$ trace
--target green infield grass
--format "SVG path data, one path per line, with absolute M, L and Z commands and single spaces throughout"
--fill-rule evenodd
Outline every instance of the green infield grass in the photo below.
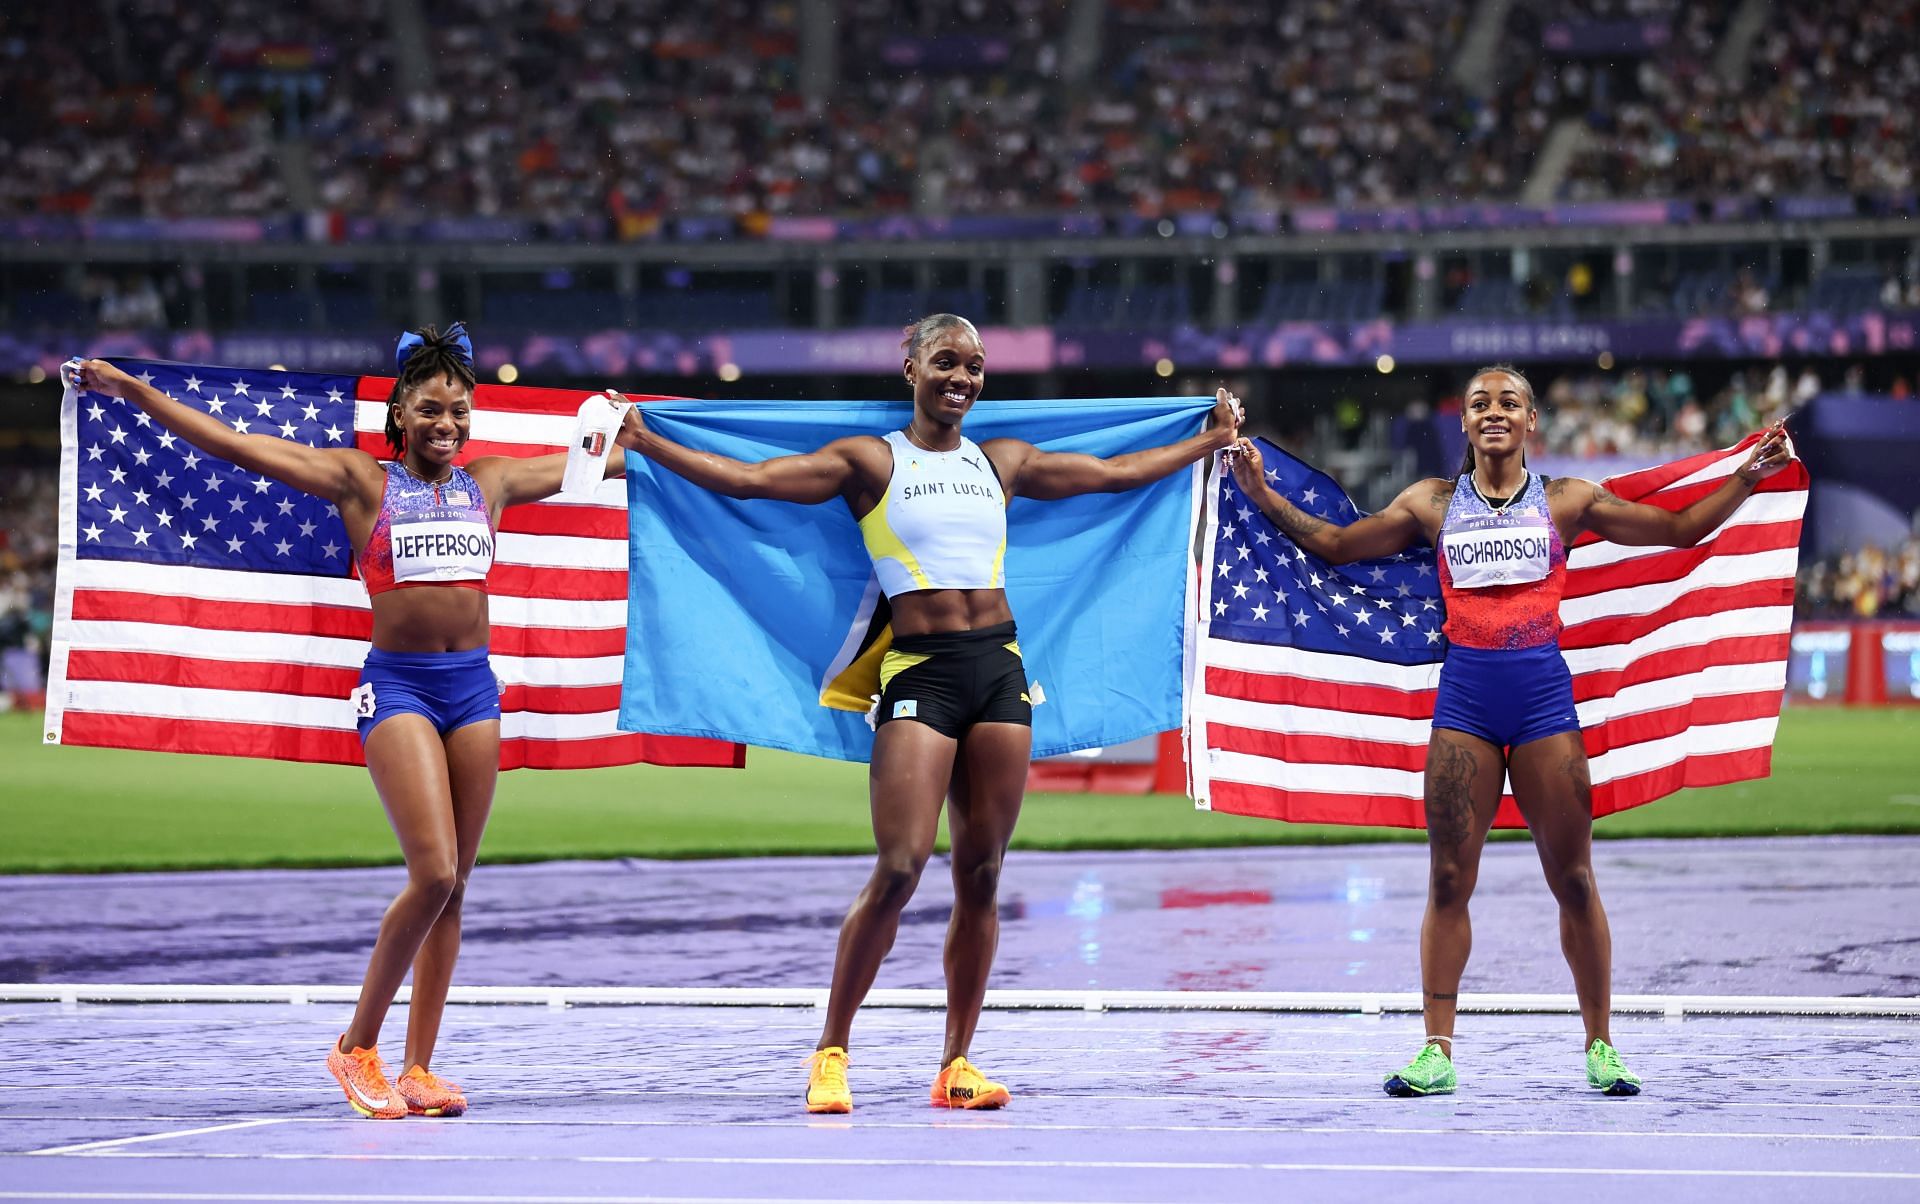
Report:
M 0 715 L 0 873 L 395 863 L 399 855 L 363 769 L 43 746 L 36 713 Z M 568 772 L 519 771 L 503 775 L 481 860 L 495 863 L 563 858 L 689 857 L 862 852 L 871 849 L 863 766 L 753 749 L 744 771 L 644 767 Z M 1801 709 L 1788 711 L 1780 726 L 1771 778 L 1692 792 L 1598 821 L 1601 837 L 1920 832 L 1920 709 Z M 1014 844 L 1035 850 L 1421 840 L 1421 832 L 1288 824 L 1197 812 L 1181 797 L 1038 794 L 1029 797 Z

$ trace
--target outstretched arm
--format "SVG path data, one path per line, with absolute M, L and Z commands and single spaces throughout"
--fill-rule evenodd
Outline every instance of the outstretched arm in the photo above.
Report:
M 71 369 L 71 381 L 80 389 L 125 399 L 147 413 L 164 428 L 210 454 L 338 505 L 370 486 L 381 471 L 372 457 L 355 449 L 322 449 L 265 434 L 242 434 L 216 418 L 176 400 L 104 360 L 89 359 Z
M 1396 554 L 1436 530 L 1446 508 L 1446 482 L 1434 477 L 1406 488 L 1386 509 L 1343 526 L 1306 513 L 1275 491 L 1265 479 L 1263 457 L 1252 440 L 1239 440 L 1232 458 L 1235 481 L 1269 519 L 1298 546 L 1334 565 Z
M 489 498 L 497 501 L 501 507 L 547 499 L 561 491 L 568 459 L 568 452 L 529 457 L 493 456 L 477 459 L 467 466 Z M 602 475 L 603 480 L 623 475 L 625 470 L 625 452 L 618 446 L 609 452 Z M 623 404 L 625 399 L 609 388 L 604 396 L 609 405 Z
M 866 478 L 859 465 L 864 443 L 878 442 L 866 436 L 838 439 L 815 452 L 751 463 L 712 453 L 695 451 L 658 435 L 646 426 L 638 406 L 629 411 L 618 437 L 619 445 L 633 450 L 702 488 L 733 498 L 762 498 L 814 505 L 845 495 Z
M 1007 494 L 1051 501 L 1087 493 L 1121 492 L 1149 484 L 1234 442 L 1239 418 L 1238 401 L 1222 388 L 1203 432 L 1176 443 L 1106 458 L 1083 454 L 1046 452 L 1015 439 L 993 440 L 984 448 L 999 470 Z
M 1756 445 L 1746 461 L 1719 488 L 1678 511 L 1623 500 L 1600 484 L 1567 477 L 1550 483 L 1549 492 L 1571 497 L 1581 524 L 1603 538 L 1622 545 L 1691 547 L 1726 521 L 1763 480 L 1786 467 L 1791 459 L 1783 425 L 1775 424 Z
M 500 456 L 482 457 L 468 465 L 467 469 L 480 483 L 484 493 L 504 506 L 544 500 L 560 493 L 568 458 L 565 452 L 528 457 Z M 625 470 L 624 452 L 616 447 L 608 456 L 602 479 L 609 479 L 623 475 Z

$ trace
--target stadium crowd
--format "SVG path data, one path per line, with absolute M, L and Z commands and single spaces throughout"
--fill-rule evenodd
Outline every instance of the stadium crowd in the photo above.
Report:
M 1811 365 L 1795 371 L 1777 363 L 1767 370 L 1737 368 L 1724 386 L 1705 396 L 1697 391 L 1692 374 L 1684 367 L 1631 368 L 1618 373 L 1568 373 L 1553 378 L 1541 387 L 1542 414 L 1538 438 L 1544 450 L 1557 455 L 1670 457 L 1728 445 L 1802 406 L 1823 391 L 1821 377 Z
M 1915 535 L 1888 549 L 1873 544 L 1808 563 L 1800 569 L 1796 591 L 1796 612 L 1804 616 L 1833 618 L 1920 617 L 1920 535 Z
M 8 483 L 0 495 L 0 711 L 16 705 L 35 705 L 44 690 L 44 673 L 52 613 L 57 531 L 48 518 L 57 512 L 57 472 L 54 466 L 27 461 L 7 460 L 2 468 Z
M 336 51 L 363 37 L 383 6 L 376 0 L 322 0 L 296 9 L 255 0 L 206 5 L 170 0 L 132 0 L 124 5 L 9 5 L 0 33 L 0 146 L 10 170 L 0 177 L 0 215 L 170 216 L 191 217 L 254 216 L 286 212 L 292 202 L 277 156 L 282 138 L 300 132 L 300 115 L 321 89 Z
M 1730 81 L 1713 68 L 1732 4 L 1655 4 L 1674 31 L 1665 49 L 1614 73 L 1563 72 L 1563 86 L 1581 91 L 1602 80 L 1613 80 L 1615 95 L 1577 95 L 1595 136 L 1592 150 L 1576 158 L 1561 189 L 1571 200 L 1610 197 L 1677 197 L 1911 194 L 1915 186 L 1915 157 L 1920 144 L 1914 101 L 1920 98 L 1920 4 L 1910 0 L 1840 0 L 1816 6 L 1774 5 L 1739 77 Z
M 820 112 L 802 104 L 795 89 L 796 5 L 731 0 L 692 5 L 650 0 L 553 5 L 497 0 L 422 0 L 430 59 L 424 64 L 394 62 L 391 45 L 366 45 L 319 115 L 313 146 L 321 199 L 330 210 L 379 216 L 429 211 L 450 216 L 511 215 L 563 219 L 594 209 L 639 222 L 651 214 L 744 213 L 785 197 L 783 207 L 825 212 L 850 203 L 819 156 L 831 143 Z M 396 96 L 395 76 L 415 81 Z
M 1496 103 L 1481 102 L 1447 80 L 1471 7 L 1462 0 L 1397 0 L 1365 6 L 1302 3 L 1274 6 L 1253 2 L 1110 0 L 1104 61 L 1091 92 L 1073 106 L 1052 159 L 1069 167 L 1054 187 L 1059 202 L 1156 213 L 1223 208 L 1275 208 L 1289 203 L 1328 202 L 1357 207 L 1413 200 L 1509 195 L 1521 185 L 1536 131 L 1512 128 Z
M 1517 196 L 1555 120 L 1584 118 L 1595 136 L 1562 183 L 1568 198 L 1912 193 L 1920 84 L 1920 0 L 1843 0 L 1811 10 L 1773 5 L 1734 84 L 1713 69 L 1736 4 L 1643 0 L 1518 0 L 1473 87 L 1454 82 L 1476 6 L 1471 0 L 1392 0 L 1356 7 L 1311 0 L 1106 0 L 1096 60 L 1074 68 L 1070 6 L 1043 0 L 837 0 L 829 33 L 803 29 L 800 1 L 418 0 L 321 0 L 305 5 L 127 0 L 101 6 L 14 6 L 0 30 L 0 145 L 13 169 L 0 183 L 0 215 L 220 217 L 325 210 L 350 215 L 575 216 L 588 207 L 630 237 L 669 216 L 1050 210 L 1162 213 L 1329 202 L 1350 206 Z M 1668 32 L 1637 51 L 1596 59 L 1553 46 L 1548 30 L 1624 20 Z M 806 86 L 807 38 L 832 36 L 831 78 Z

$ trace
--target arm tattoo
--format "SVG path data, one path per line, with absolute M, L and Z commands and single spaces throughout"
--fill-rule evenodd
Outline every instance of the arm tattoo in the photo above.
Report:
M 1601 504 L 1617 506 L 1625 506 L 1629 504 L 1623 499 L 1614 494 L 1602 485 L 1595 484 L 1595 504 Z
M 1427 991 L 1423 994 L 1429 999 L 1447 1001 L 1456 1001 L 1458 997 L 1456 993 L 1444 993 Z
M 1325 521 L 1303 512 L 1285 499 L 1280 499 L 1280 504 L 1270 516 L 1283 533 L 1296 542 L 1311 537 L 1328 525 Z
M 1566 487 L 1566 478 L 1557 478 L 1547 482 L 1546 491 L 1550 498 L 1557 498 L 1563 494 Z
M 1475 825 L 1475 808 L 1471 789 L 1478 763 L 1472 752 L 1453 743 L 1436 742 L 1430 750 L 1426 776 L 1426 818 L 1431 842 L 1438 845 L 1457 846 L 1464 844 L 1471 838 Z

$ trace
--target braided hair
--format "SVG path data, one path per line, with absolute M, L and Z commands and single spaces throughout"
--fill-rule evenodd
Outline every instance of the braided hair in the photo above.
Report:
M 400 369 L 389 397 L 384 435 L 396 458 L 404 451 L 405 435 L 397 420 L 397 412 L 407 394 L 435 378 L 450 380 L 473 390 L 477 379 L 471 361 L 452 336 L 452 327 L 446 335 L 430 324 L 414 332 L 422 341 L 409 355 Z

